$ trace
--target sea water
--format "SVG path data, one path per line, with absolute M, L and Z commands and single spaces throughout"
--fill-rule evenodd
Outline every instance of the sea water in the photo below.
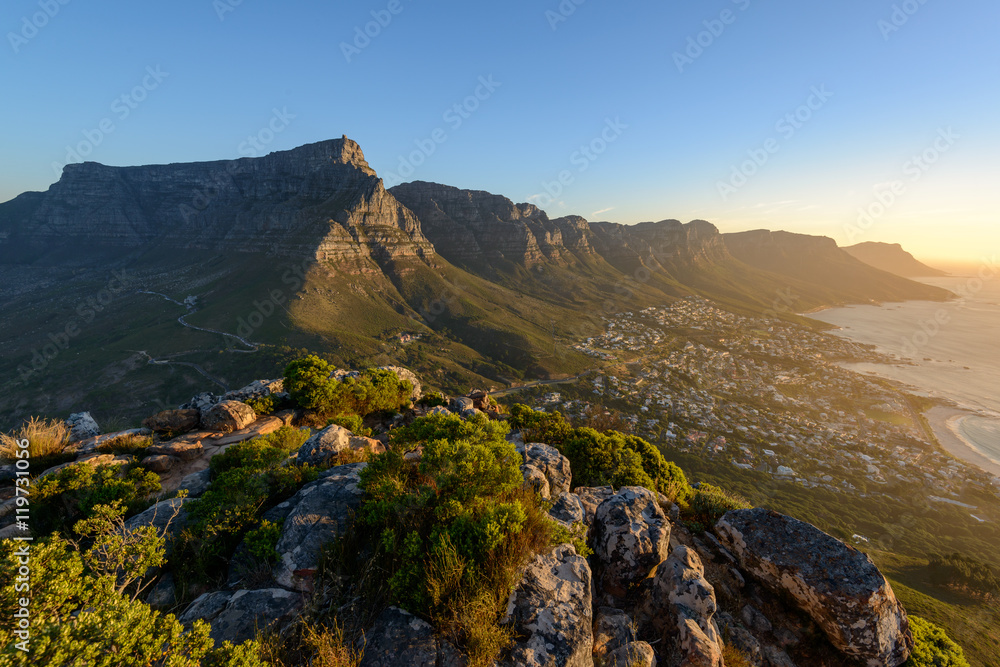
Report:
M 1000 271 L 995 267 L 985 267 L 964 276 L 920 280 L 953 291 L 958 297 L 947 303 L 919 301 L 886 304 L 882 306 L 855 306 L 826 310 L 809 316 L 840 327 L 835 333 L 859 342 L 873 344 L 884 354 L 897 358 L 902 363 L 890 365 L 852 364 L 855 370 L 871 372 L 909 384 L 923 394 L 947 399 L 976 414 L 953 422 L 953 431 L 971 447 L 1000 465 Z

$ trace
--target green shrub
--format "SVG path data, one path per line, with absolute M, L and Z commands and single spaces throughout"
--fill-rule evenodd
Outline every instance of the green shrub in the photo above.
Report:
M 428 409 L 436 407 L 444 407 L 448 405 L 448 401 L 440 392 L 431 392 L 423 395 L 417 402 L 420 405 Z
M 98 574 L 85 566 L 84 558 L 63 539 L 51 538 L 31 545 L 31 635 L 27 653 L 16 648 L 19 638 L 12 633 L 11 621 L 19 607 L 18 600 L 25 594 L 15 589 L 18 564 L 16 553 L 22 544 L 11 540 L 0 541 L 0 627 L 7 631 L 2 649 L 5 665 L 43 665 L 85 667 L 105 667 L 162 665 L 166 667 L 197 667 L 202 664 L 230 667 L 263 667 L 254 654 L 255 644 L 239 651 L 228 645 L 213 651 L 208 624 L 199 620 L 187 632 L 174 616 L 154 611 L 146 604 L 116 590 L 116 574 Z M 98 531 L 97 539 L 111 537 L 110 533 Z M 161 543 L 152 555 L 162 557 Z
M 746 509 L 752 507 L 744 498 L 707 483 L 702 483 L 695 492 L 690 504 L 689 513 L 691 520 L 689 527 L 696 524 L 704 529 L 712 527 L 727 511 L 738 509 Z
M 179 537 L 173 560 L 186 566 L 174 572 L 182 584 L 209 583 L 218 580 L 228 568 L 229 559 L 243 538 L 260 524 L 261 515 L 275 505 L 291 497 L 304 485 L 318 478 L 318 470 L 307 466 L 283 465 L 291 451 L 300 446 L 308 436 L 308 432 L 285 427 L 271 434 L 235 445 L 222 454 L 213 458 L 210 464 L 212 484 L 202 496 L 187 504 L 188 524 Z M 265 531 L 255 537 L 262 538 L 269 534 Z
M 279 409 L 279 402 L 273 394 L 252 397 L 244 401 L 248 406 L 252 408 L 257 415 L 268 415 L 272 414 Z
M 340 426 L 350 431 L 356 435 L 366 437 L 371 435 L 372 430 L 364 427 L 363 420 L 359 415 L 339 415 L 331 419 L 328 423 Z
M 990 566 L 972 557 L 957 553 L 953 553 L 949 555 L 931 557 L 928 567 L 931 582 L 936 585 L 960 589 L 966 591 L 975 596 L 987 598 L 1000 597 L 1000 580 Z
M 32 502 L 32 527 L 40 536 L 55 531 L 67 532 L 77 521 L 91 517 L 95 506 L 120 502 L 130 516 L 148 507 L 152 495 L 161 490 L 159 478 L 155 473 L 127 465 L 95 466 L 87 462 L 69 466 L 50 475 L 35 481 Z
M 460 637 L 470 655 L 470 665 L 489 664 L 509 639 L 508 631 L 499 625 L 510 593 L 519 580 L 522 568 L 537 552 L 551 544 L 555 524 L 545 515 L 534 495 L 522 490 L 521 457 L 505 437 L 509 427 L 481 416 L 465 421 L 453 415 L 432 415 L 394 432 L 390 451 L 372 458 L 361 476 L 365 497 L 358 524 L 379 537 L 378 554 L 390 574 L 389 585 L 392 602 L 431 619 L 442 631 Z M 418 465 L 406 462 L 402 456 L 407 447 L 422 445 L 424 453 Z
M 926 620 L 910 615 L 909 620 L 914 640 L 914 648 L 909 660 L 905 663 L 904 667 L 969 667 L 962 648 L 950 639 L 943 629 Z
M 396 411 L 409 404 L 409 398 L 413 389 L 411 383 L 400 379 L 394 372 L 380 369 L 368 369 L 353 377 L 348 377 L 340 381 L 329 379 L 332 369 L 329 363 L 313 354 L 289 364 L 285 372 L 285 387 L 295 402 L 302 407 L 315 411 L 322 415 L 358 415 L 362 417 L 378 412 Z
M 510 411 L 509 421 L 512 427 L 522 430 L 525 442 L 537 442 L 557 446 L 561 445 L 571 436 L 573 429 L 565 420 L 562 414 L 558 413 L 538 412 L 523 404 L 515 404 Z
M 245 541 L 248 549 L 253 556 L 265 562 L 274 563 L 277 559 L 276 547 L 280 538 L 283 522 L 275 523 L 265 520 L 256 528 L 246 534 Z

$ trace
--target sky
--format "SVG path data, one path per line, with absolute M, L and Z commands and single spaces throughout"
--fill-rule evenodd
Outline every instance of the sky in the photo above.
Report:
M 1000 149 L 1000 6 L 995 0 L 730 0 L 653 2 L 584 0 L 512 0 L 502 3 L 405 0 L 323 1 L 177 0 L 168 3 L 115 0 L 6 0 L 0 12 L 0 84 L 7 102 L 0 107 L 0 202 L 29 190 L 46 190 L 67 162 L 88 160 L 119 166 L 250 157 L 344 135 L 356 140 L 387 185 L 421 179 L 533 201 L 553 217 L 572 214 L 624 223 L 666 219 L 707 219 L 725 232 L 767 228 L 830 236 L 843 246 L 866 241 L 898 242 L 925 261 L 980 261 L 1000 249 L 1000 192 L 996 162 Z

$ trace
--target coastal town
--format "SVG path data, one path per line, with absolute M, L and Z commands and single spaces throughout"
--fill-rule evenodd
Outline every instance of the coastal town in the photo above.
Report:
M 744 316 L 722 310 L 703 298 L 690 297 L 670 305 L 606 317 L 604 334 L 579 342 L 575 349 L 601 360 L 604 366 L 568 390 L 548 392 L 537 399 L 537 409 L 556 410 L 577 421 L 593 413 L 593 405 L 612 406 L 630 430 L 666 449 L 689 453 L 737 468 L 762 472 L 781 482 L 864 498 L 897 495 L 901 487 L 932 502 L 963 508 L 975 522 L 991 521 L 968 494 L 997 494 L 1000 479 L 951 457 L 939 448 L 920 410 L 928 407 L 886 380 L 844 369 L 845 362 L 889 362 L 871 347 L 784 321 Z

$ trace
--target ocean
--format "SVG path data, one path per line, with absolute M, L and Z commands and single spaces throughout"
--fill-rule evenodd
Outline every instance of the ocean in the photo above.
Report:
M 875 306 L 855 306 L 825 310 L 808 316 L 841 327 L 835 333 L 859 342 L 873 344 L 883 353 L 908 363 L 904 364 L 850 364 L 851 368 L 900 381 L 914 388 L 919 394 L 948 399 L 970 414 L 960 415 L 947 420 L 947 428 L 968 446 L 993 463 L 1000 467 L 1000 270 L 995 266 L 986 265 L 981 269 L 965 275 L 945 278 L 921 279 L 925 283 L 949 289 L 960 297 L 949 303 L 916 301 Z M 935 432 L 943 426 L 935 423 Z

